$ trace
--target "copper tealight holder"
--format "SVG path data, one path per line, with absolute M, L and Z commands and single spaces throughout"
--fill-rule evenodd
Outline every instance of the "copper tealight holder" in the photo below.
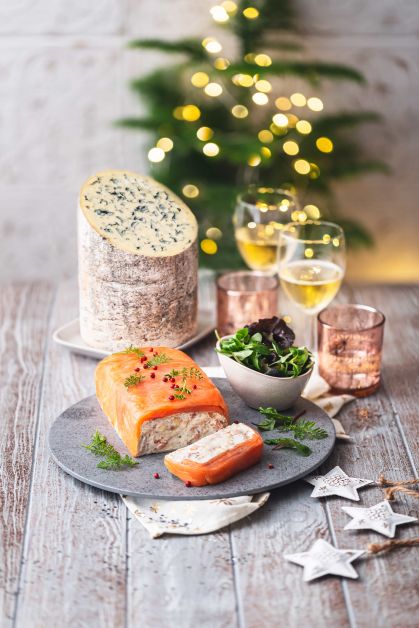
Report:
M 261 318 L 269 318 L 277 314 L 278 308 L 278 280 L 276 276 L 254 271 L 238 271 L 224 274 L 217 279 L 217 327 L 219 334 L 223 336 L 234 333 L 239 329 Z
M 318 314 L 318 347 L 319 369 L 320 374 L 327 382 L 335 393 L 348 393 L 358 397 L 365 397 L 375 392 L 380 386 L 381 363 L 385 317 L 381 312 L 369 306 L 353 304 L 332 305 Z

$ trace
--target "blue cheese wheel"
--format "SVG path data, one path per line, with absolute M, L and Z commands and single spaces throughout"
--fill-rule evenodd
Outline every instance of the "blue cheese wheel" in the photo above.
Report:
M 80 326 L 82 338 L 90 346 L 109 351 L 117 351 L 129 345 L 155 345 L 174 347 L 188 339 L 196 331 L 197 303 L 197 221 L 190 209 L 169 190 L 152 179 L 129 171 L 111 170 L 99 173 L 88 179 L 81 189 L 78 216 L 78 237 L 80 309 Z

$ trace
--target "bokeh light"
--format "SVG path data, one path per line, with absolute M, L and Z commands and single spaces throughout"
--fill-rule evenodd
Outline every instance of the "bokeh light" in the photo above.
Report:
M 231 112 L 234 117 L 239 118 L 244 118 L 248 116 L 248 108 L 243 105 L 236 105 L 232 107 Z
M 199 88 L 203 87 L 208 84 L 208 83 L 210 79 L 207 73 L 200 71 L 195 73 L 194 73 L 191 78 L 191 82 L 195 87 L 199 87 Z
M 161 162 L 165 157 L 165 153 L 163 149 L 156 147 L 154 147 L 149 150 L 148 154 L 148 158 L 150 162 L 156 163 Z
M 316 97 L 310 97 L 307 101 L 307 106 L 313 111 L 317 112 L 322 111 L 324 106 L 322 101 L 320 98 Z
M 199 194 L 199 189 L 196 185 L 190 184 L 185 184 L 187 185 L 183 186 L 182 191 L 183 195 L 188 198 L 196 198 Z
M 316 145 L 319 151 L 325 153 L 329 153 L 333 151 L 334 146 L 332 140 L 326 137 L 318 137 L 316 141 Z
M 299 151 L 299 147 L 297 143 L 294 141 L 291 140 L 284 142 L 283 147 L 284 152 L 289 155 L 297 155 Z
M 207 238 L 208 239 L 203 239 L 200 244 L 201 250 L 205 253 L 209 255 L 213 255 L 217 253 L 218 248 L 217 244 L 214 240 Z
M 167 152 L 173 149 L 174 144 L 173 142 L 170 138 L 166 137 L 162 137 L 157 141 L 156 146 L 161 149 L 165 152 Z
M 196 134 L 199 140 L 203 141 L 207 141 L 212 138 L 214 134 L 213 130 L 209 127 L 208 127 L 202 126 L 204 127 L 200 127 L 197 131 Z
M 212 142 L 209 142 L 204 145 L 202 149 L 204 154 L 209 157 L 214 157 L 219 154 L 220 150 L 218 145 L 217 144 Z

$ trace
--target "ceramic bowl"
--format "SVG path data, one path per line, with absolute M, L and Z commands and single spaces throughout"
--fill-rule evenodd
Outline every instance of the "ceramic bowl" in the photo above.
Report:
M 276 377 L 260 373 L 245 366 L 225 355 L 218 353 L 219 360 L 232 387 L 235 391 L 245 402 L 249 406 L 256 409 L 260 407 L 272 407 L 280 411 L 288 409 L 298 400 L 311 376 L 313 368 L 312 366 L 306 373 L 294 378 L 290 377 Z M 221 340 L 227 339 L 232 336 L 224 336 Z M 220 341 L 218 341 L 216 347 L 219 350 Z

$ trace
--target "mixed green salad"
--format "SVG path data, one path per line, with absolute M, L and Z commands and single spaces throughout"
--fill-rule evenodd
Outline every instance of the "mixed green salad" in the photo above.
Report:
M 295 335 L 292 329 L 288 327 L 284 320 L 275 316 L 269 319 L 261 319 L 239 330 L 232 336 L 223 340 L 217 335 L 219 346 L 216 350 L 220 353 L 228 356 L 247 367 L 256 371 L 275 377 L 296 377 L 307 372 L 313 366 L 313 357 L 310 351 L 305 347 L 299 347 L 293 346 Z

